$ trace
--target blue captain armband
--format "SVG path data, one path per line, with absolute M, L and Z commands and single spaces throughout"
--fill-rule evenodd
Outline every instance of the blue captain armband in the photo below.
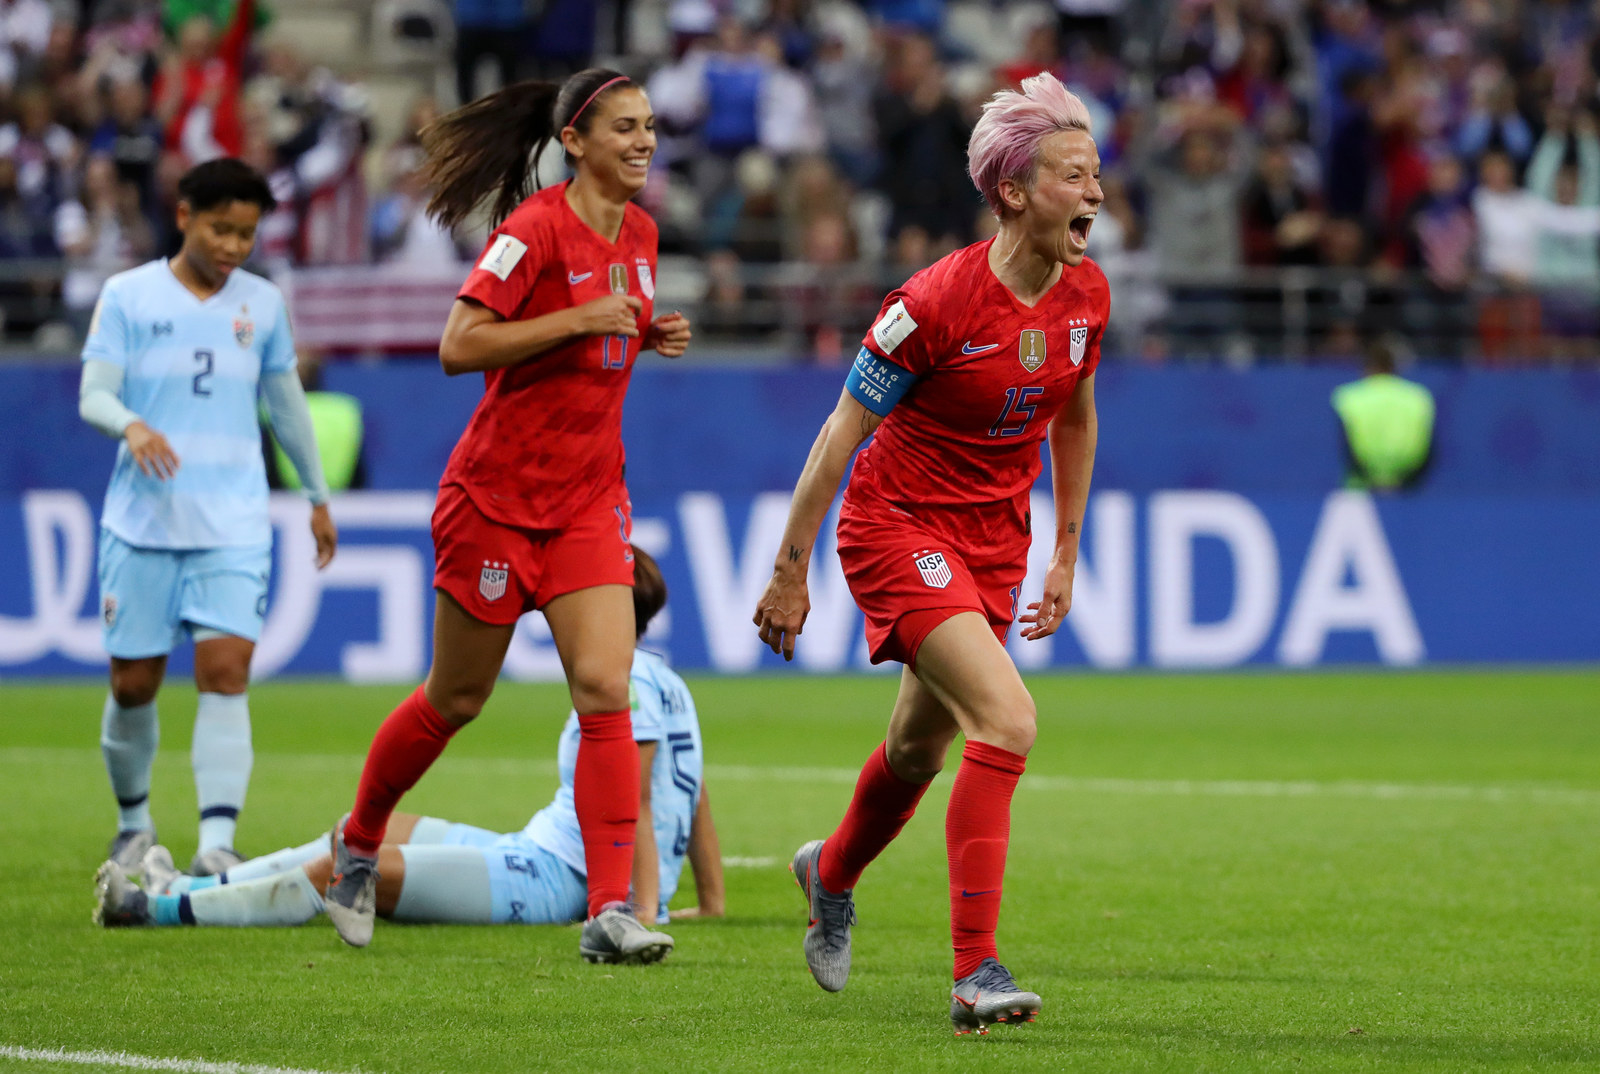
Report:
M 917 380 L 912 373 L 862 347 L 854 362 L 846 384 L 848 393 L 870 411 L 880 417 L 886 417 Z

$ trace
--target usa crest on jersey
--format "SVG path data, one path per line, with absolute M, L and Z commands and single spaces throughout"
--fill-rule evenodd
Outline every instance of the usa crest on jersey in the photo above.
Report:
M 480 575 L 479 590 L 485 600 L 492 602 L 503 597 L 507 589 L 508 575 L 508 564 L 485 561 Z
M 652 273 L 649 265 L 644 259 L 636 259 L 636 266 L 641 290 L 646 299 L 653 299 L 655 291 L 655 286 Z
M 933 588 L 940 589 L 946 588 L 952 579 L 951 571 L 942 552 L 935 551 L 917 557 L 915 562 L 925 584 Z
M 1074 365 L 1081 365 L 1084 358 L 1089 330 L 1087 324 L 1070 328 L 1069 339 L 1069 357 Z

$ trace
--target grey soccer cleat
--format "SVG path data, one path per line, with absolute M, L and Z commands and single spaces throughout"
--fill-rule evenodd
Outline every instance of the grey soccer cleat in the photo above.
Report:
M 325 908 L 341 939 L 351 946 L 364 947 L 371 942 L 374 929 L 377 883 L 379 876 L 376 857 L 355 854 L 346 846 L 343 836 L 345 825 L 349 818 L 347 813 L 329 835 L 334 861 L 333 871 L 325 891 Z
M 814 840 L 802 846 L 795 854 L 790 869 L 809 903 L 809 921 L 803 947 L 808 967 L 817 983 L 826 991 L 837 992 L 846 987 L 851 967 L 851 926 L 857 923 L 851 889 L 837 894 L 827 890 L 821 882 L 818 870 L 823 840 Z
M 994 958 L 985 958 L 974 972 L 956 982 L 951 994 L 951 1019 L 956 1035 L 963 1035 L 976 1031 L 979 1035 L 987 1034 L 989 1025 L 997 1023 L 1015 1024 L 1034 1021 L 1042 1005 L 1039 995 L 1019 989 L 1008 970 Z
M 145 853 L 158 841 L 154 829 L 133 829 L 119 831 L 108 847 L 107 858 L 116 863 L 125 872 L 138 871 Z
M 95 924 L 110 928 L 152 925 L 154 921 L 146 893 L 131 883 L 115 861 L 108 860 L 100 867 L 95 876 L 96 906 L 92 918 Z
M 140 864 L 140 876 L 143 889 L 150 895 L 165 894 L 170 884 L 181 874 L 176 868 L 169 849 L 157 843 L 147 850 Z
M 236 865 L 242 864 L 246 859 L 231 847 L 216 847 L 206 851 L 197 852 L 192 859 L 189 871 L 190 875 L 198 877 L 219 875 Z
M 639 922 L 632 908 L 622 901 L 606 904 L 601 912 L 586 922 L 580 936 L 580 956 L 589 963 L 627 963 L 644 964 L 658 962 L 672 951 L 674 942 L 671 936 L 647 928 Z

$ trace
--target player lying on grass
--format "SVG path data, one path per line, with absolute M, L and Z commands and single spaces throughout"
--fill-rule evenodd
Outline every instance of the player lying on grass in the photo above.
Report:
M 553 801 L 521 831 L 503 834 L 436 818 L 395 814 L 380 853 L 377 913 L 401 921 L 474 924 L 549 924 L 582 921 L 587 914 L 584 850 L 573 801 L 573 785 L 580 730 L 574 714 L 563 729 L 558 750 L 559 788 Z M 695 706 L 687 687 L 659 655 L 636 649 L 630 679 L 632 727 L 641 755 L 639 850 L 632 876 L 632 895 L 638 914 L 664 922 L 686 857 L 694 872 L 698 905 L 672 916 L 722 916 L 724 891 L 718 842 L 702 780 L 703 750 Z M 134 886 L 116 863 L 108 860 L 96 875 L 97 922 L 107 926 L 172 925 L 253 926 L 302 924 L 325 910 L 321 893 L 333 867 L 326 833 L 312 842 L 242 863 L 213 878 L 178 875 L 164 846 L 151 848 L 143 862 L 143 889 Z M 665 603 L 666 589 L 655 561 L 635 547 L 635 617 L 638 636 Z

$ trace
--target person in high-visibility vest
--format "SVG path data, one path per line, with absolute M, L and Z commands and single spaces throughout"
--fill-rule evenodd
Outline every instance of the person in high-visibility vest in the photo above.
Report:
M 356 398 L 345 393 L 320 390 L 321 368 L 317 360 L 301 357 L 300 373 L 324 472 L 330 491 L 342 491 L 366 486 L 366 478 L 362 452 L 364 437 L 364 423 L 361 405 Z M 296 469 L 275 439 L 269 436 L 269 482 L 272 488 L 296 490 L 301 487 Z
M 1341 386 L 1332 393 L 1332 405 L 1341 421 L 1347 469 L 1346 487 L 1392 490 L 1417 486 L 1431 461 L 1435 418 L 1435 401 L 1428 388 L 1397 376 L 1391 348 L 1381 342 L 1368 347 L 1363 378 Z

